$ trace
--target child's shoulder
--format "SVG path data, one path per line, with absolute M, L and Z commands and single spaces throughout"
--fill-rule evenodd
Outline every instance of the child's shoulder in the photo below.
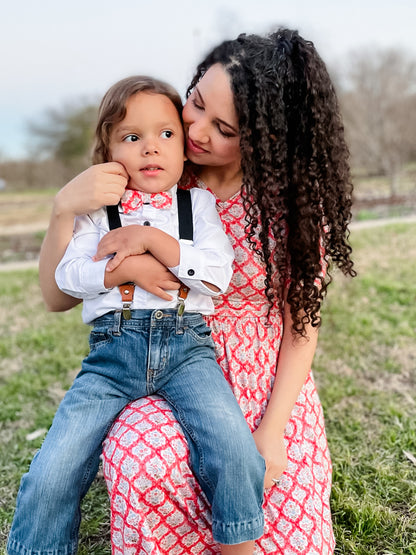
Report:
M 108 219 L 107 210 L 105 206 L 104 207 L 84 215 L 77 216 L 75 222 L 75 232 L 76 232 L 87 227 L 108 228 Z
M 206 189 L 202 189 L 197 187 L 193 187 L 190 191 L 191 195 L 192 203 L 204 206 L 209 205 L 215 205 L 216 201 L 215 197 L 211 192 Z

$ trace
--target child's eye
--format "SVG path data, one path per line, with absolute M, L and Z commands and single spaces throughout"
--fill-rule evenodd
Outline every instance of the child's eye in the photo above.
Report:
M 173 132 L 170 130 L 164 130 L 161 134 L 162 138 L 171 138 L 173 136 Z
M 135 134 L 128 134 L 124 139 L 125 142 L 135 142 L 139 140 L 139 137 Z

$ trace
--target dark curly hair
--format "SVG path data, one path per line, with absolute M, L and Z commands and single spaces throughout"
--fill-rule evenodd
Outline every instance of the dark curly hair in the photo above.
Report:
M 313 43 L 302 38 L 296 30 L 280 29 L 264 38 L 257 35 L 240 35 L 237 39 L 224 42 L 212 50 L 199 66 L 187 92 L 188 96 L 208 69 L 215 64 L 220 63 L 229 75 L 239 122 L 243 180 L 242 192 L 246 213 L 248 239 L 252 247 L 262 258 L 266 266 L 266 295 L 271 305 L 278 301 L 283 308 L 283 293 L 290 279 L 287 300 L 291 308 L 294 332 L 306 337 L 306 326 L 309 322 L 315 327 L 320 325 L 320 307 L 331 279 L 330 273 L 322 270 L 331 262 L 347 275 L 356 276 L 350 254 L 348 225 L 351 219 L 352 186 L 349 168 L 349 152 L 344 139 L 344 131 L 336 94 L 325 65 L 315 49 Z M 253 239 L 258 232 L 259 243 Z

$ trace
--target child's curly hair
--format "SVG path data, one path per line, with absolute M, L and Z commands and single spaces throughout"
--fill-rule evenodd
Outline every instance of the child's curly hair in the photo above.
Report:
M 336 94 L 324 63 L 316 51 L 313 43 L 305 40 L 295 31 L 280 29 L 265 37 L 254 35 L 240 35 L 237 39 L 224 42 L 214 49 L 198 67 L 188 91 L 188 96 L 206 71 L 214 64 L 220 63 L 229 74 L 239 122 L 243 178 L 242 192 L 245 202 L 248 237 L 253 249 L 262 257 L 266 266 L 266 294 L 270 304 L 279 301 L 282 307 L 285 286 L 290 281 L 287 298 L 291 308 L 293 331 L 305 337 L 307 322 L 319 327 L 321 303 L 331 279 L 330 273 L 323 276 L 323 266 L 331 261 L 350 277 L 356 275 L 350 255 L 348 224 L 351 220 L 352 186 L 349 168 L 349 152 L 344 139 L 344 131 Z M 253 238 L 257 230 L 261 245 L 257 246 Z

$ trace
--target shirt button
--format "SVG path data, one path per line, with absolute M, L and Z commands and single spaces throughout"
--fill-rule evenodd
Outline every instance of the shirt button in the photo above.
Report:
M 189 276 L 193 276 L 195 273 L 195 272 L 193 269 L 189 269 L 187 273 L 188 273 Z
M 152 224 L 148 221 L 144 221 L 143 225 L 145 226 L 149 226 Z

